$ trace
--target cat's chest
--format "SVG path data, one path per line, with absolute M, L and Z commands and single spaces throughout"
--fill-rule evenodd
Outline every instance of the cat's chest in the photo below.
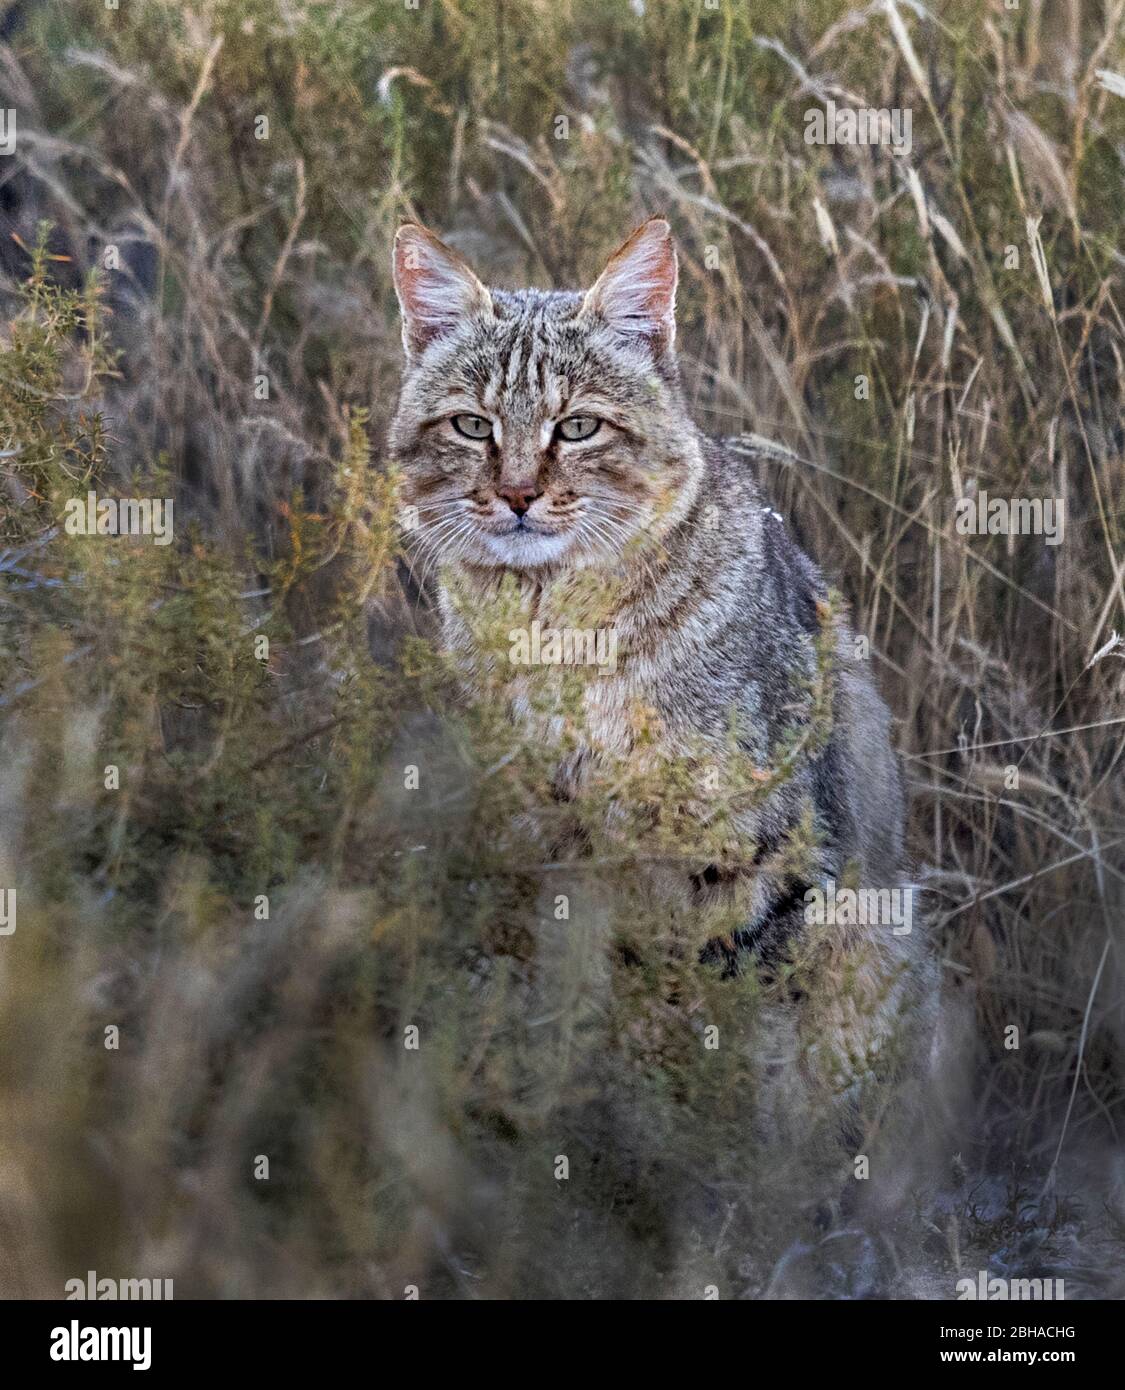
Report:
M 687 710 L 674 696 L 674 674 L 669 668 L 671 642 L 652 643 L 635 614 L 619 615 L 612 626 L 575 627 L 553 614 L 541 594 L 520 614 L 519 622 L 486 650 L 464 615 L 447 605 L 444 615 L 444 639 L 447 649 L 457 658 L 469 697 L 502 699 L 522 735 L 540 745 L 558 746 L 567 761 L 584 761 L 583 754 L 603 755 L 612 760 L 635 757 L 641 745 L 654 755 L 679 755 L 697 732 L 700 710 Z
M 626 678 L 608 674 L 591 677 L 583 682 L 580 695 L 563 695 L 557 702 L 544 697 L 545 680 L 537 673 L 515 673 L 508 684 L 509 707 L 512 717 L 526 735 L 537 740 L 546 740 L 563 751 L 579 754 L 598 753 L 621 759 L 629 754 L 634 742 L 637 700 L 637 692 Z

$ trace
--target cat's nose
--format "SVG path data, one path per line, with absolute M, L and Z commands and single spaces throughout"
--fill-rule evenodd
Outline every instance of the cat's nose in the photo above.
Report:
M 542 495 L 542 491 L 534 482 L 527 481 L 510 485 L 501 486 L 496 489 L 498 496 L 507 502 L 512 511 L 518 516 L 523 516 L 538 497 Z

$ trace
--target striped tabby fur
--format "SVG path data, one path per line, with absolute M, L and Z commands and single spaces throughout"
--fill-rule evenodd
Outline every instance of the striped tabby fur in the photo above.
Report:
M 621 652 L 615 673 L 588 673 L 585 756 L 634 757 L 637 705 L 655 713 L 660 743 L 671 756 L 709 746 L 719 758 L 735 710 L 746 751 L 767 769 L 816 675 L 815 646 L 828 610 L 826 583 L 761 494 L 746 461 L 700 433 L 686 412 L 674 350 L 676 257 L 667 222 L 652 218 L 629 238 L 588 293 L 487 290 L 458 255 L 416 224 L 400 228 L 395 245 L 395 281 L 402 309 L 406 368 L 389 442 L 418 521 L 412 543 L 442 574 L 438 598 L 446 644 L 472 672 L 474 632 L 452 590 L 488 598 L 505 575 L 517 578 L 528 612 L 547 622 L 574 575 L 593 570 L 612 582 L 612 622 Z M 685 902 L 738 901 L 744 924 L 736 939 L 714 944 L 710 952 L 735 969 L 744 961 L 777 962 L 806 938 L 805 894 L 830 879 L 888 889 L 904 887 L 904 795 L 887 710 L 855 652 L 847 624 L 833 613 L 831 729 L 826 741 L 797 758 L 792 774 L 738 824 L 752 853 L 741 871 L 684 875 Z M 862 1078 L 916 1064 L 917 1053 L 893 1047 L 905 1015 L 915 1024 L 929 1017 L 932 991 L 919 920 L 909 934 L 896 935 L 890 923 L 837 926 L 820 935 L 812 987 L 779 1018 L 778 1037 L 813 1090 L 851 1095 Z M 787 851 L 802 820 L 815 826 L 813 854 L 798 874 Z M 568 440 L 560 423 L 601 421 L 589 438 Z

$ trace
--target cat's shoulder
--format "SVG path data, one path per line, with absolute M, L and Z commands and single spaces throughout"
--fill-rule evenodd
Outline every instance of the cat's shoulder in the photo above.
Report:
M 782 529 L 785 517 L 772 504 L 763 478 L 764 466 L 771 456 L 752 442 L 754 436 L 737 436 L 705 437 L 703 449 L 706 465 L 713 485 L 720 489 L 730 508 L 742 511 L 752 510 Z

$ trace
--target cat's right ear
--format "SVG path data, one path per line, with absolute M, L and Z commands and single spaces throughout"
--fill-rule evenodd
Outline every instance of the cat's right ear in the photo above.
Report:
M 491 317 L 494 311 L 488 292 L 464 259 L 425 228 L 415 223 L 406 223 L 398 229 L 394 241 L 393 264 L 394 283 L 402 314 L 404 347 L 408 357 L 417 355 L 430 343 L 469 317 Z

